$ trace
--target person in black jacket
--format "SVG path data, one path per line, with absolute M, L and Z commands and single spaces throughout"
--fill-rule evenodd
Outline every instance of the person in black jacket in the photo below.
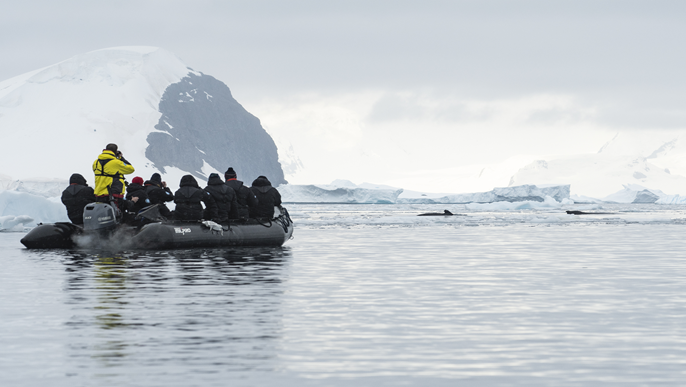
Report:
M 220 221 L 225 221 L 229 219 L 238 219 L 236 194 L 232 188 L 225 184 L 218 174 L 212 173 L 209 177 L 207 185 L 204 190 L 210 193 L 217 205 L 217 219 Z M 206 209 L 205 219 L 211 219 Z
M 274 214 L 274 206 L 281 206 L 281 195 L 273 186 L 272 188 L 270 181 L 264 176 L 260 176 L 254 180 L 250 189 L 254 193 L 258 200 L 258 205 L 251 209 L 251 217 L 256 218 L 273 218 Z
M 244 186 L 243 182 L 237 179 L 237 175 L 235 171 L 231 166 L 225 173 L 226 185 L 230 187 L 235 191 L 237 199 L 238 209 L 237 207 L 238 217 L 241 218 L 246 219 L 250 217 L 250 208 L 258 206 L 258 200 L 248 187 Z
M 131 184 L 128 184 L 127 188 L 126 199 L 131 201 L 135 196 L 139 199 L 131 207 L 129 211 L 135 214 L 143 208 L 150 205 L 150 201 L 148 198 L 145 187 L 143 186 L 144 182 L 141 177 L 134 177 Z
M 196 179 L 191 175 L 186 175 L 181 178 L 180 187 L 174 194 L 174 201 L 177 206 L 173 217 L 177 220 L 202 220 L 204 211 L 201 202 L 205 203 L 209 219 L 213 219 L 217 218 L 217 207 L 215 202 L 210 193 L 201 189 L 198 185 Z
M 160 214 L 165 217 L 169 218 L 173 217 L 173 213 L 168 208 L 165 203 L 170 202 L 174 200 L 174 196 L 170 189 L 167 186 L 166 182 L 161 180 L 161 177 L 159 173 L 154 173 L 149 180 L 144 182 L 147 196 L 151 204 L 159 204 Z
M 85 178 L 80 174 L 76 173 L 70 176 L 69 186 L 62 192 L 61 200 L 67 210 L 68 216 L 72 223 L 82 225 L 84 208 L 87 204 L 95 202 L 94 189 L 88 186 Z

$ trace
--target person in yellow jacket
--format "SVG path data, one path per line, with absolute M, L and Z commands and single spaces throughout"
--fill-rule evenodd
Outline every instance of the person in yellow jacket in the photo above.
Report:
M 93 163 L 93 169 L 95 176 L 95 184 L 94 193 L 96 197 L 96 201 L 103 202 L 110 202 L 110 196 L 120 208 L 125 192 L 125 182 L 124 175 L 130 174 L 135 171 L 134 167 L 123 157 L 116 144 L 111 143 L 107 145 L 103 151 Z

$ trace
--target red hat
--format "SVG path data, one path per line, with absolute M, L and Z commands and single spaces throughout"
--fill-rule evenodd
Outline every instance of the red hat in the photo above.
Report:
M 133 183 L 141 185 L 145 182 L 144 181 L 142 177 L 137 177 L 139 176 L 132 178 L 132 183 Z

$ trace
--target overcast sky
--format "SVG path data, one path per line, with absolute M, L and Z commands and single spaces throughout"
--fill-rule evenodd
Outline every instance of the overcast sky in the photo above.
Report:
M 142 1 L 3 1 L 0 17 L 0 79 L 5 79 L 99 48 L 134 45 L 160 46 L 175 53 L 189 66 L 226 82 L 239 102 L 259 118 L 281 144 L 290 144 L 311 174 L 301 173 L 301 180 L 325 178 L 314 165 L 327 155 L 343 158 L 352 152 L 367 162 L 384 166 L 364 168 L 350 161 L 350 176 L 331 176 L 359 181 L 383 174 L 402 174 L 402 170 L 500 161 L 517 154 L 566 154 L 595 151 L 617 132 L 686 129 L 686 1 L 578 1 L 282 1 Z M 451 155 L 435 154 L 435 146 L 452 148 Z M 330 166 L 343 175 L 347 169 Z

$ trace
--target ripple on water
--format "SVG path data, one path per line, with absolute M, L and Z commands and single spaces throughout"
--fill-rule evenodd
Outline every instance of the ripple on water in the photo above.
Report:
M 529 223 L 495 227 L 400 227 L 300 228 L 295 239 L 282 248 L 172 250 L 155 252 L 30 251 L 19 248 L 20 234 L 0 234 L 0 244 L 5 264 L 0 279 L 3 300 L 0 304 L 0 369 L 13 370 L 0 376 L 3 385 L 94 385 L 119 383 L 125 385 L 252 385 L 456 385 L 530 386 L 645 385 L 684 385 L 686 331 L 683 324 L 686 315 L 684 243 L 680 224 L 577 224 L 560 227 L 530 227 Z

